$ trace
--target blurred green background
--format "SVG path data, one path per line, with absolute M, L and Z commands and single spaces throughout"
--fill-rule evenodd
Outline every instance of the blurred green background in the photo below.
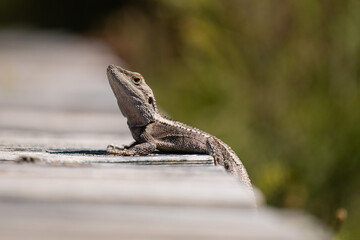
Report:
M 174 118 L 211 133 L 222 139 L 235 150 L 246 166 L 253 183 L 263 191 L 269 204 L 277 207 L 304 209 L 315 215 L 337 232 L 336 239 L 359 239 L 360 201 L 360 93 L 360 0 L 277 0 L 269 1 L 233 0 L 217 0 L 180 1 L 170 0 L 126 1 L 116 0 L 94 1 L 0 0 L 0 28 L 23 27 L 39 29 L 61 29 L 92 38 L 104 39 L 118 55 L 127 62 L 131 69 L 142 73 L 154 91 L 161 108 Z M 347 212 L 348 217 L 341 228 L 339 221 Z

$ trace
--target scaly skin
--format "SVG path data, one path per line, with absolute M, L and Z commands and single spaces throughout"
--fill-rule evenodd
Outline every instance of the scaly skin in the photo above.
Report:
M 170 119 L 162 115 L 158 112 L 155 99 L 152 90 L 145 82 L 144 78 L 138 73 L 129 71 L 114 65 L 110 65 L 107 70 L 107 74 L 109 82 L 117 100 L 120 109 L 123 115 L 127 118 L 127 122 L 135 142 L 128 146 L 120 147 L 112 145 L 108 146 L 107 153 L 112 154 L 117 154 L 125 156 L 142 155 L 146 155 L 151 153 L 156 149 L 166 152 L 199 153 L 209 154 L 214 157 L 215 164 L 223 166 L 229 173 L 238 177 L 240 181 L 250 189 L 252 189 L 251 183 L 246 170 L 239 158 L 231 148 L 219 139 L 207 133 L 179 122 Z

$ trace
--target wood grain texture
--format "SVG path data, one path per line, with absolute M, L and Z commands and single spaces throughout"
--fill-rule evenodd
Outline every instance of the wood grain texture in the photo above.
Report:
M 310 240 L 331 239 L 331 236 L 322 230 L 316 221 L 295 213 L 287 213 L 266 209 L 260 209 L 256 211 L 250 209 L 234 208 L 184 207 L 126 205 L 120 204 L 66 203 L 13 202 L 0 202 L 0 239 L 47 239 L 51 240 L 70 239 L 160 239 L 238 239 L 261 240 Z

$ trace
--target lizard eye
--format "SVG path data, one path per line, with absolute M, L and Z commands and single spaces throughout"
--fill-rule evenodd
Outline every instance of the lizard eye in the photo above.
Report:
M 134 77 L 133 80 L 134 84 L 139 85 L 141 81 L 141 79 L 136 77 Z

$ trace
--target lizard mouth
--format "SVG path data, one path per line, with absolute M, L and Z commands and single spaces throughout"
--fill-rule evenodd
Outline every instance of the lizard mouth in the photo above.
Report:
M 113 90 L 114 94 L 116 95 L 118 99 L 129 99 L 130 96 L 136 98 L 140 95 L 135 87 L 127 80 L 126 75 L 122 72 L 123 69 L 112 64 L 108 66 L 107 70 L 107 74 L 110 85 Z

